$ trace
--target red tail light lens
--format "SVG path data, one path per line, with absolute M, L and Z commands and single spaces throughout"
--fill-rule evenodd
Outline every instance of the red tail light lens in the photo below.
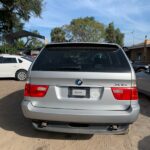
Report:
M 45 85 L 36 85 L 28 84 L 28 83 L 25 85 L 24 96 L 35 97 L 44 97 L 46 94 L 49 86 Z
M 112 88 L 112 92 L 115 98 L 115 99 L 120 100 L 138 100 L 138 92 L 136 87 L 129 88 L 123 87 L 112 87 L 111 90 Z
M 139 99 L 138 95 L 138 91 L 136 87 L 135 87 L 133 88 L 132 89 L 132 95 L 131 100 L 138 100 Z

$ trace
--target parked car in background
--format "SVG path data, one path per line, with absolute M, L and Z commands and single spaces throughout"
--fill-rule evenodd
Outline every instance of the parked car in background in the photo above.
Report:
M 148 67 L 148 65 L 143 62 L 139 61 L 134 61 L 136 62 L 132 62 L 133 67 L 135 71 L 136 72 L 145 71 Z
M 121 47 L 115 44 L 85 43 L 60 43 L 58 44 L 51 44 L 46 46 L 39 55 L 30 69 L 28 81 L 25 86 L 24 99 L 22 103 L 22 109 L 25 117 L 30 118 L 34 127 L 39 130 L 74 133 L 84 133 L 91 134 L 101 132 L 107 132 L 119 134 L 126 133 L 128 130 L 129 124 L 133 123 L 137 118 L 139 113 L 138 94 L 135 82 L 135 73 L 127 57 Z
M 14 55 L 4 54 L 0 54 L 0 78 L 16 78 L 18 80 L 23 81 L 27 79 L 27 73 L 29 68 L 32 63 L 32 60 L 25 56 Z
M 137 81 L 137 85 L 139 92 L 143 93 L 149 96 L 150 96 L 150 65 L 147 70 L 140 72 L 136 73 Z

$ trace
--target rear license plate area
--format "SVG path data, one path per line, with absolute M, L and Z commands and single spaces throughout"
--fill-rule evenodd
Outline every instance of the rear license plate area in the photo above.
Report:
M 71 98 L 90 98 L 90 88 L 88 87 L 69 87 L 68 90 L 68 97 Z

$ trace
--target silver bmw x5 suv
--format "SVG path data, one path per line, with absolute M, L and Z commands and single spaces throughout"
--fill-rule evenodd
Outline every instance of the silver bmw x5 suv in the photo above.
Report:
M 84 43 L 59 43 L 55 44 L 50 44 L 45 47 L 34 62 L 29 72 L 29 77 L 25 86 L 24 97 L 22 104 L 22 109 L 25 117 L 32 119 L 32 124 L 36 129 L 41 130 L 57 132 L 78 133 L 92 134 L 102 132 L 118 134 L 127 133 L 129 125 L 137 119 L 139 113 L 138 94 L 136 86 L 136 80 L 134 71 L 127 57 L 121 47 L 115 44 Z

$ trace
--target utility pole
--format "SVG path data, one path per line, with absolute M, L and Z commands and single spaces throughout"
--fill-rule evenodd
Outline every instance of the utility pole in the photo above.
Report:
M 144 46 L 144 61 L 146 64 L 147 58 L 147 35 L 145 35 Z
M 134 45 L 134 31 L 135 33 L 134 29 L 131 33 L 133 38 L 133 47 Z

